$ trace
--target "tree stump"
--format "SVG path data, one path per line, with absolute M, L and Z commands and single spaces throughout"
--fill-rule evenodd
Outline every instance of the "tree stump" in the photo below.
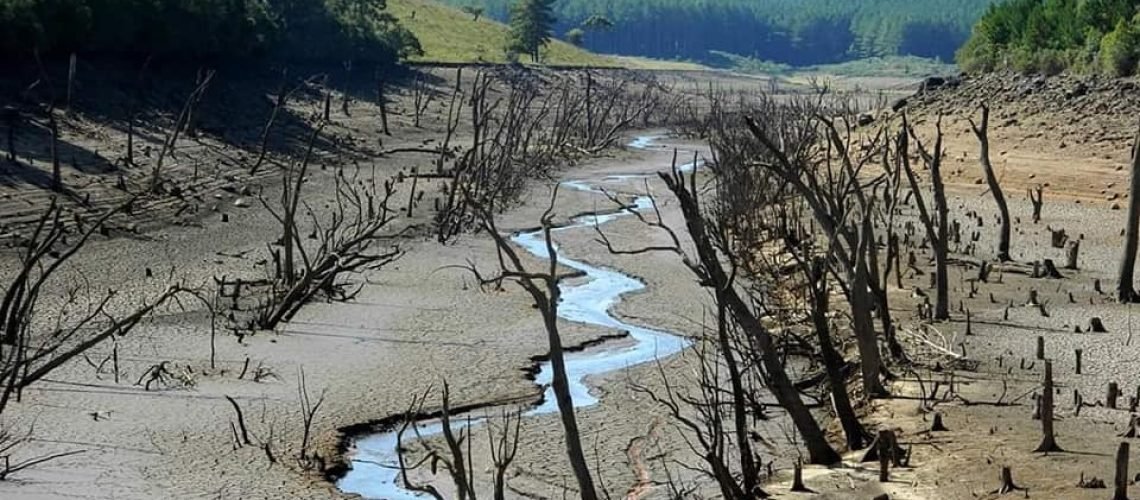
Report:
M 930 429 L 931 432 L 944 432 L 950 430 L 944 426 L 942 414 L 939 412 L 935 412 L 934 415 L 933 423 Z
M 1044 259 L 1042 262 L 1042 268 L 1041 277 L 1051 279 L 1063 279 L 1064 277 L 1059 271 L 1052 259 Z
M 1137 437 L 1137 428 L 1138 420 L 1140 420 L 1140 416 L 1132 415 L 1129 422 L 1128 427 L 1125 431 L 1119 434 L 1118 437 L 1129 438 L 1133 438 Z
M 879 478 L 879 482 L 889 482 L 889 469 L 891 461 L 891 457 L 894 451 L 892 448 L 892 432 L 888 430 L 880 430 L 878 437 L 878 459 L 880 467 Z
M 1117 409 L 1117 401 L 1119 394 L 1119 390 L 1117 382 L 1110 382 L 1107 389 L 1106 400 L 1106 407 L 1110 409 Z
M 795 492 L 813 492 L 804 485 L 802 473 L 802 460 L 797 460 L 794 466 L 794 472 L 793 483 L 790 491 Z
M 1012 479 L 1011 468 L 1007 466 L 1002 466 L 1000 474 L 1000 486 L 990 494 L 996 494 L 1001 495 L 1015 491 L 1019 491 L 1024 489 L 1015 484 Z
M 1043 186 L 1038 185 L 1028 191 L 1028 196 L 1032 206 L 1032 222 L 1035 224 L 1040 221 L 1043 204 Z
M 1113 500 L 1128 500 L 1127 489 L 1129 479 L 1128 474 L 1129 443 L 1125 442 L 1121 442 L 1116 455 L 1115 482 L 1115 490 Z
M 1045 342 L 1043 336 L 1037 336 L 1036 353 L 1036 359 L 1041 360 L 1045 360 Z
M 1054 388 L 1051 361 L 1045 360 L 1044 383 L 1043 392 L 1040 399 L 1040 408 L 1043 437 L 1042 441 L 1035 450 L 1037 452 L 1056 452 L 1063 451 L 1061 447 L 1056 443 L 1054 431 L 1054 409 L 1053 404 Z
M 1065 269 L 1078 270 L 1078 260 L 1080 245 L 1080 240 L 1073 240 L 1067 243 L 1066 252 L 1066 260 Z
M 1102 321 L 1100 317 L 1092 317 L 1090 320 L 1089 329 L 1087 329 L 1091 332 L 1102 333 L 1107 333 L 1107 330 Z
M 1075 356 L 1075 374 L 1080 375 L 1082 372 L 1082 356 L 1083 350 L 1079 348 L 1074 350 Z
M 1064 229 L 1054 230 L 1052 228 L 1048 228 L 1051 233 L 1051 246 L 1054 248 L 1063 248 L 1069 239 L 1065 230 Z

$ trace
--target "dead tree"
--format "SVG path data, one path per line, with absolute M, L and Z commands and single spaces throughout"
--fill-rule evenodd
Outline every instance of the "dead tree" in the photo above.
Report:
M 304 369 L 300 367 L 298 377 L 298 400 L 302 417 L 303 430 L 301 443 L 297 458 L 300 466 L 304 471 L 322 463 L 318 454 L 309 455 L 309 448 L 312 435 L 312 428 L 317 414 L 324 401 L 326 391 L 322 391 L 314 403 L 309 394 Z
M 879 283 L 871 271 L 873 244 L 871 239 L 869 202 L 858 198 L 863 195 L 857 168 L 847 155 L 842 154 L 839 172 L 832 176 L 830 158 L 818 159 L 809 154 L 808 144 L 817 139 L 814 135 L 816 110 L 810 107 L 779 112 L 792 117 L 782 124 L 759 122 L 750 117 L 744 120 L 753 138 L 760 143 L 765 160 L 757 162 L 788 184 L 793 192 L 802 198 L 809 212 L 825 234 L 832 235 L 842 244 L 833 248 L 835 258 L 847 280 L 846 293 L 851 306 L 853 328 L 860 355 L 860 363 L 865 392 L 869 398 L 888 394 L 880 379 L 882 361 L 871 315 L 878 298 L 880 302 L 884 295 L 877 293 Z M 772 138 L 766 128 L 776 133 L 789 134 L 778 142 Z M 828 137 L 831 147 L 839 147 L 833 135 Z M 862 214 L 852 208 L 855 203 L 863 207 Z M 781 125 L 794 131 L 780 132 Z
M 684 434 L 692 449 L 704 464 L 698 471 L 716 483 L 723 498 L 737 500 L 767 498 L 768 494 L 759 485 L 759 475 L 750 479 L 734 468 L 733 445 L 739 444 L 729 436 L 734 432 L 726 428 L 725 422 L 732 420 L 726 413 L 731 406 L 725 399 L 726 393 L 719 387 L 723 382 L 715 341 L 705 336 L 695 348 L 682 354 L 686 358 L 691 353 L 696 359 L 696 390 L 682 390 L 675 387 L 659 361 L 657 365 L 659 376 L 664 386 L 663 390 L 655 390 L 633 381 L 631 385 L 634 391 L 646 395 L 665 410 Z M 749 448 L 745 447 L 735 450 L 741 452 Z
M 980 125 L 975 123 L 972 118 L 969 119 L 971 127 L 980 144 L 979 158 L 989 191 L 998 207 L 1001 220 L 999 233 L 998 260 L 1004 262 L 1011 260 L 1010 253 L 1010 245 L 1011 223 L 1008 206 L 1005 199 L 1004 194 L 996 176 L 990 158 L 990 148 L 988 135 L 989 111 L 988 105 L 982 104 L 981 109 L 982 115 Z
M 1139 298 L 1134 288 L 1133 280 L 1135 264 L 1140 235 L 1140 129 L 1139 127 L 1134 141 L 1131 155 L 1131 176 L 1128 215 L 1125 230 L 1124 245 L 1118 275 L 1117 299 L 1121 302 L 1134 302 Z
M 420 128 L 422 116 L 426 112 L 434 97 L 432 90 L 423 72 L 417 72 L 411 87 L 413 100 L 413 127 Z M 426 77 L 432 76 L 431 70 L 426 70 Z
M 846 379 L 842 369 L 845 364 L 842 356 L 831 341 L 830 321 L 828 317 L 830 296 L 827 284 L 825 259 L 817 257 L 812 263 L 810 280 L 807 287 L 810 298 L 811 315 L 819 345 L 820 352 L 828 377 L 828 383 L 834 409 L 843 429 L 849 451 L 864 448 L 867 435 L 852 407 L 847 391 Z
M 934 310 L 934 320 L 949 320 L 948 236 L 948 208 L 941 173 L 941 164 L 943 156 L 942 145 L 941 115 L 936 123 L 936 135 L 933 151 L 927 151 L 904 115 L 903 120 L 903 128 L 898 137 L 898 156 L 911 187 L 917 209 L 935 257 L 935 280 L 936 294 Z M 932 215 L 923 198 L 916 174 L 910 163 L 909 156 L 908 135 L 915 140 L 915 145 L 929 168 L 934 202 L 934 214 Z
M 124 314 L 113 313 L 112 307 L 120 296 L 116 289 L 100 294 L 78 283 L 68 286 L 64 304 L 49 308 L 40 304 L 41 292 L 53 281 L 55 274 L 88 243 L 93 235 L 101 231 L 107 221 L 118 209 L 109 211 L 94 221 L 86 221 L 76 217 L 76 229 L 69 229 L 63 218 L 63 210 L 53 199 L 49 207 L 36 223 L 30 236 L 23 241 L 17 273 L 8 284 L 0 306 L 0 330 L 3 334 L 0 344 L 0 414 L 14 397 L 19 399 L 22 389 L 44 378 L 60 367 L 115 336 L 126 335 L 157 309 L 188 290 L 180 285 L 175 285 Z M 41 317 L 46 310 L 55 310 L 55 318 Z M 47 331 L 40 331 L 44 324 L 53 326 Z
M 257 326 L 263 329 L 273 329 L 282 321 L 290 319 L 301 307 L 320 292 L 331 299 L 344 300 L 353 297 L 360 290 L 346 291 L 347 284 L 341 279 L 346 275 L 379 269 L 395 261 L 404 253 L 394 241 L 400 233 L 389 231 L 398 213 L 388 206 L 394 191 L 391 181 L 381 181 L 375 177 L 359 178 L 359 170 L 350 178 L 340 171 L 334 177 L 334 200 L 329 205 L 329 212 L 323 215 L 308 205 L 304 205 L 312 228 L 311 237 L 315 242 L 307 250 L 301 234 L 302 189 L 312 157 L 313 147 L 322 127 L 316 126 L 312 133 L 304 156 L 294 165 L 283 169 L 282 197 L 276 206 L 262 197 L 261 202 L 281 225 L 283 234 L 279 241 L 283 249 L 283 256 L 272 250 L 274 271 L 270 278 L 270 288 L 258 314 Z M 374 248 L 384 241 L 390 245 L 381 251 Z
M 561 298 L 560 283 L 575 274 L 559 273 L 558 254 L 552 239 L 554 202 L 558 193 L 555 187 L 550 205 L 540 219 L 546 248 L 548 263 L 545 271 L 538 271 L 527 268 L 514 247 L 504 235 L 500 233 L 495 223 L 494 213 L 476 201 L 468 191 L 464 193 L 484 231 L 493 238 L 499 253 L 499 273 L 485 278 L 475 267 L 471 269 L 481 284 L 499 286 L 504 281 L 515 282 L 531 296 L 542 316 L 547 337 L 552 374 L 552 386 L 561 419 L 568 457 L 583 500 L 598 500 L 598 494 L 583 449 L 569 385 L 563 346 L 558 324 L 558 309 Z
M 771 334 L 761 321 L 760 316 L 750 305 L 754 302 L 744 297 L 736 281 L 738 272 L 728 240 L 727 229 L 707 217 L 703 211 L 695 179 L 678 169 L 674 160 L 673 172 L 659 174 L 679 203 L 689 235 L 696 249 L 696 257 L 686 256 L 675 233 L 659 219 L 651 224 L 668 234 L 673 245 L 661 247 L 647 247 L 630 250 L 616 249 L 603 238 L 612 253 L 643 253 L 653 251 L 666 251 L 685 256 L 684 262 L 700 283 L 716 291 L 715 297 L 724 304 L 727 315 L 742 331 L 750 346 L 750 356 L 761 370 L 761 378 L 782 407 L 786 410 L 805 443 L 811 463 L 828 464 L 838 462 L 839 456 L 826 440 L 822 430 L 804 403 L 788 376 Z M 724 269 L 726 260 L 732 268 Z
M 264 126 L 260 138 L 260 143 L 258 157 L 250 168 L 249 172 L 251 176 L 258 172 L 267 157 L 271 132 L 279 114 L 284 110 L 291 94 L 299 90 L 304 84 L 295 87 L 291 90 L 287 90 L 287 70 L 282 70 L 282 79 L 276 96 L 274 100 L 274 105 Z
M 204 76 L 200 76 L 197 85 L 186 99 L 171 128 L 167 131 L 158 157 L 152 170 L 150 182 L 150 191 L 158 193 L 162 188 L 162 171 L 167 158 L 173 156 L 178 140 L 194 110 L 194 106 L 198 103 L 213 79 L 214 71 L 210 69 Z

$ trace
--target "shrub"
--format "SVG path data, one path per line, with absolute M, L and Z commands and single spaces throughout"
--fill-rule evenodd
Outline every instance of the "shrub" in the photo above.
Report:
M 1138 37 L 1133 27 L 1123 21 L 1119 21 L 1113 31 L 1104 36 L 1100 43 L 1099 54 L 1099 59 L 1102 70 L 1106 73 L 1115 76 L 1124 76 L 1132 74 L 1136 70 L 1137 62 Z

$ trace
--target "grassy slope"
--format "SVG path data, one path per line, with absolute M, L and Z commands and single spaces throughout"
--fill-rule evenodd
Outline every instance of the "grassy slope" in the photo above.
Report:
M 504 48 L 508 35 L 508 29 L 504 24 L 484 17 L 475 22 L 471 15 L 432 0 L 387 0 L 388 10 L 394 15 L 419 38 L 425 52 L 424 56 L 413 58 L 413 61 L 454 63 L 469 62 L 506 62 Z M 693 63 L 663 61 L 641 58 L 609 56 L 591 53 L 560 40 L 553 40 L 546 50 L 544 63 L 556 65 L 607 66 L 640 69 L 683 70 L 700 70 L 708 68 Z
M 506 62 L 504 48 L 508 35 L 506 25 L 482 17 L 477 21 L 473 21 L 471 16 L 457 9 L 428 0 L 388 0 L 388 10 L 418 37 L 426 54 L 412 60 L 430 62 Z M 616 66 L 622 64 L 613 58 L 591 53 L 555 39 L 547 48 L 546 59 L 547 64 L 572 65 Z

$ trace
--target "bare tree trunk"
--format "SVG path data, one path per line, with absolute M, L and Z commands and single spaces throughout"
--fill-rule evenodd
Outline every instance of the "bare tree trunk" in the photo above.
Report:
M 383 77 L 378 74 L 377 81 L 377 104 L 379 108 L 382 128 L 382 132 L 386 135 L 390 136 L 392 135 L 389 128 L 387 105 L 387 99 L 385 89 L 385 81 Z
M 948 263 L 948 207 L 943 183 L 940 171 L 941 157 L 941 131 L 935 145 L 934 161 L 930 163 L 934 202 L 938 218 L 938 240 L 932 243 L 936 261 L 936 301 L 934 315 L 935 319 L 944 320 L 950 319 Z
M 709 284 L 720 290 L 734 319 L 754 344 L 764 367 L 763 373 L 766 383 L 780 405 L 786 410 L 800 434 L 808 451 L 809 462 L 817 464 L 831 464 L 840 461 L 840 456 L 831 447 L 818 423 L 804 404 L 799 393 L 791 382 L 777 353 L 770 333 L 739 294 L 722 266 L 720 258 L 714 247 L 696 196 L 697 191 L 694 178 L 690 177 L 691 186 L 686 186 L 684 174 L 676 169 L 672 175 L 662 173 L 661 177 L 679 201 L 689 233 L 696 247 L 701 266 Z
M 1138 129 L 1132 149 L 1131 168 L 1131 178 L 1129 200 L 1129 211 L 1125 230 L 1124 247 L 1118 275 L 1117 297 L 1120 302 L 1133 302 L 1138 298 L 1133 285 L 1134 271 L 1138 245 L 1138 237 L 1140 237 L 1140 129 Z
M 982 113 L 981 124 L 977 125 L 970 119 L 971 127 L 980 144 L 980 161 L 988 187 L 998 207 L 1001 219 L 997 260 L 1004 262 L 1011 260 L 1009 250 L 1010 246 L 1011 224 L 1008 206 L 1002 190 L 994 172 L 990 157 L 990 150 L 988 136 L 989 108 L 984 103 L 981 107 Z
M 826 277 L 826 261 L 822 258 L 817 258 L 812 263 L 809 290 L 812 301 L 811 314 L 820 348 L 821 355 L 828 378 L 830 392 L 834 409 L 843 429 L 848 449 L 855 450 L 864 448 L 866 434 L 855 413 L 851 404 L 842 370 L 845 363 L 842 356 L 836 349 L 831 341 L 830 322 L 828 316 L 830 298 Z
M 1128 471 L 1129 450 L 1130 446 L 1128 442 L 1120 442 L 1116 457 L 1116 465 L 1114 483 L 1114 493 L 1113 500 L 1128 500 L 1127 490 L 1129 482 Z
M 486 206 L 475 206 L 481 223 L 494 240 L 503 257 L 499 260 L 503 270 L 500 277 L 489 281 L 499 282 L 503 279 L 513 279 L 529 293 L 542 314 L 547 335 L 552 374 L 552 387 L 563 427 L 566 449 L 582 500 L 599 500 L 583 449 L 569 385 L 562 343 L 558 325 L 558 308 L 561 298 L 560 281 L 567 276 L 558 274 L 558 254 L 551 235 L 553 224 L 551 218 L 557 189 L 547 211 L 542 217 L 542 222 L 549 266 L 544 274 L 528 271 L 510 242 L 495 227 L 493 212 Z M 478 205 L 476 200 L 468 199 L 472 203 Z
M 735 436 L 740 457 L 741 472 L 744 491 L 751 492 L 758 489 L 759 476 L 751 449 L 747 420 L 747 402 L 743 384 L 741 371 L 736 360 L 733 347 L 729 338 L 727 310 L 722 293 L 719 289 L 716 291 L 718 348 L 729 372 L 730 383 L 732 392 L 733 411 Z
M 899 157 L 911 188 L 922 223 L 925 229 L 935 257 L 935 277 L 936 297 L 934 319 L 942 320 L 949 319 L 948 270 L 947 240 L 948 234 L 948 209 L 940 170 L 942 157 L 942 145 L 941 116 L 936 126 L 937 133 L 933 151 L 927 152 L 904 118 L 904 128 L 899 137 Z M 908 133 L 916 137 L 917 147 L 930 169 L 936 219 L 931 216 L 923 198 L 917 179 L 909 160 Z
M 866 256 L 870 243 L 865 236 L 860 238 L 854 267 L 849 274 L 848 281 L 850 285 L 848 292 L 851 309 L 852 325 L 859 350 L 862 379 L 865 393 L 868 398 L 881 397 L 889 394 L 881 382 L 879 376 L 882 370 L 882 362 L 871 312 L 873 308 L 874 299 L 869 290 Z
M 52 174 L 51 189 L 59 193 L 63 190 L 58 147 L 59 136 L 58 123 L 55 114 L 54 106 L 48 109 L 49 117 L 49 127 L 51 136 L 50 143 L 50 150 L 52 165 Z

